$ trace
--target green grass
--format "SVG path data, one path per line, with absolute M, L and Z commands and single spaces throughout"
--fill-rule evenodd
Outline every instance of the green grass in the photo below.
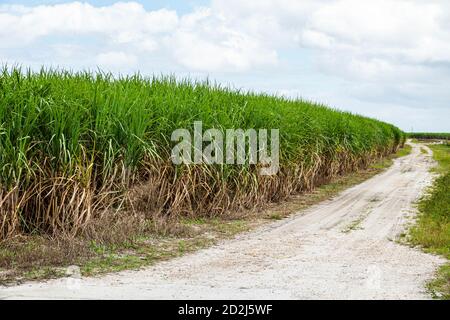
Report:
M 430 145 L 430 147 L 433 151 L 433 158 L 438 162 L 438 166 L 437 166 L 432 170 L 435 172 L 439 174 L 445 174 L 450 172 L 450 144 L 442 144 L 438 145 Z
M 419 215 L 417 225 L 412 228 L 410 234 L 412 243 L 421 246 L 427 251 L 443 255 L 450 260 L 450 145 L 441 144 L 439 145 L 430 145 L 433 151 L 434 159 L 438 161 L 438 166 L 433 170 L 440 174 L 434 183 L 430 191 L 430 194 L 419 202 Z M 446 265 L 439 270 L 437 278 L 428 285 L 434 296 L 446 299 L 450 299 L 450 265 Z
M 268 217 L 268 219 L 276 220 L 280 220 L 284 217 L 280 214 L 275 212 L 273 213 L 271 213 Z
M 345 112 L 337 111 L 315 103 L 235 90 L 206 82 L 178 80 L 172 77 L 146 78 L 139 75 L 117 78 L 107 74 L 97 73 L 42 70 L 38 73 L 5 67 L 0 73 L 0 197 L 2 204 L 0 211 L 0 239 L 23 233 L 81 234 L 100 213 L 119 212 L 143 213 L 147 216 L 154 215 L 217 216 L 233 210 L 253 208 L 265 203 L 282 200 L 295 193 L 311 189 L 334 176 L 366 167 L 379 158 L 395 151 L 404 141 L 404 132 L 390 124 Z M 202 120 L 204 129 L 263 128 L 280 130 L 280 172 L 271 178 L 259 176 L 257 168 L 249 165 L 186 165 L 174 166 L 169 159 L 173 144 L 170 139 L 173 130 L 180 128 L 192 129 L 194 120 Z
M 446 300 L 450 300 L 450 262 L 440 268 L 435 279 L 428 283 L 427 286 L 429 290 L 432 294 L 433 298 L 438 299 Z
M 403 148 L 401 148 L 396 152 L 396 156 L 398 157 L 402 157 L 410 154 L 412 150 L 412 149 L 411 145 L 407 144 L 405 144 Z

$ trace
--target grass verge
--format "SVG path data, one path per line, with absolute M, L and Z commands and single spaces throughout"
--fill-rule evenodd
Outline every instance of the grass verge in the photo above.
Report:
M 17 237 L 0 243 L 0 284 L 7 285 L 17 284 L 27 280 L 40 280 L 65 276 L 67 267 L 71 265 L 79 265 L 82 276 L 87 276 L 130 269 L 137 269 L 164 260 L 183 255 L 189 252 L 210 246 L 220 241 L 274 220 L 279 220 L 319 202 L 330 198 L 347 188 L 360 183 L 383 171 L 391 165 L 394 158 L 404 156 L 410 153 L 411 147 L 407 145 L 396 153 L 373 164 L 369 168 L 337 177 L 312 191 L 294 196 L 285 201 L 267 206 L 262 212 L 253 210 L 238 213 L 234 216 L 206 218 L 206 217 L 180 218 L 176 220 L 151 220 L 146 222 L 146 227 L 140 230 L 127 229 L 127 221 L 117 221 L 121 234 L 111 227 L 111 222 L 99 224 L 108 226 L 107 230 L 103 230 L 109 237 L 97 233 L 95 242 L 92 237 L 62 238 L 50 237 L 46 235 L 34 235 Z M 96 229 L 98 233 L 103 229 Z
M 395 156 L 398 157 L 402 157 L 407 155 L 411 153 L 412 149 L 411 145 L 407 144 L 406 143 L 403 147 L 398 150 Z
M 440 254 L 450 260 L 450 158 L 450 144 L 435 144 L 429 145 L 433 152 L 433 157 L 438 162 L 438 166 L 433 169 L 439 176 L 435 181 L 428 195 L 419 202 L 419 214 L 417 224 L 410 230 L 411 241 L 413 244 L 422 246 L 425 251 Z M 438 269 L 437 277 L 427 285 L 434 298 L 450 299 L 450 262 Z

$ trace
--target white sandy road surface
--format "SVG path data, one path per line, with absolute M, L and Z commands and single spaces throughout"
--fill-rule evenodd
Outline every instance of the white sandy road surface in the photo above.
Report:
M 432 180 L 429 170 L 433 163 L 430 149 L 428 154 L 421 153 L 420 146 L 414 143 L 411 155 L 396 160 L 393 166 L 383 173 L 345 191 L 335 198 L 321 203 L 281 221 L 269 224 L 212 247 L 138 271 L 126 271 L 105 276 L 79 279 L 66 278 L 39 283 L 28 283 L 13 287 L 0 287 L 0 299 L 20 299 L 24 298 L 43 299 L 55 298 L 70 299 L 247 299 L 425 299 L 430 298 L 424 286 L 443 259 L 397 243 L 397 239 L 415 213 L 414 202 Z

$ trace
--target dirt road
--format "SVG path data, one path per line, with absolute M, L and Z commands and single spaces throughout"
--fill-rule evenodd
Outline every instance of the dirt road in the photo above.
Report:
M 414 213 L 414 203 L 432 179 L 429 169 L 433 164 L 430 149 L 427 154 L 422 153 L 418 145 L 414 144 L 410 155 L 396 160 L 393 166 L 383 173 L 345 191 L 338 196 L 281 221 L 269 224 L 208 249 L 155 265 L 144 270 L 122 272 L 101 277 L 79 279 L 75 277 L 0 289 L 0 298 L 106 298 L 195 299 L 214 298 L 251 299 L 256 298 L 279 299 L 373 299 L 415 299 L 430 298 L 424 288 L 425 282 L 432 277 L 434 271 L 443 259 L 396 242 Z

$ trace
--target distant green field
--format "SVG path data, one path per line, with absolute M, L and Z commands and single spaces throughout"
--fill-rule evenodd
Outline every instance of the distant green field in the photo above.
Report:
M 335 110 L 314 103 L 234 90 L 205 82 L 184 80 L 178 81 L 171 77 L 145 78 L 138 75 L 118 78 L 100 73 L 53 71 L 31 72 L 4 68 L 0 75 L 0 239 L 20 233 L 41 232 L 45 233 L 68 232 L 75 234 L 99 214 L 111 211 L 130 210 L 144 214 L 210 216 L 280 200 L 296 192 L 309 189 L 333 176 L 368 166 L 371 162 L 395 151 L 404 141 L 404 133 L 393 125 L 361 116 Z M 173 144 L 170 140 L 172 131 L 179 128 L 191 129 L 195 120 L 202 120 L 204 129 L 216 128 L 222 131 L 231 128 L 280 129 L 280 170 L 276 176 L 259 176 L 256 167 L 249 165 L 175 165 L 169 160 Z
M 415 132 L 413 133 L 407 133 L 408 137 L 412 138 L 421 139 L 450 139 L 450 133 L 431 133 L 419 132 Z

